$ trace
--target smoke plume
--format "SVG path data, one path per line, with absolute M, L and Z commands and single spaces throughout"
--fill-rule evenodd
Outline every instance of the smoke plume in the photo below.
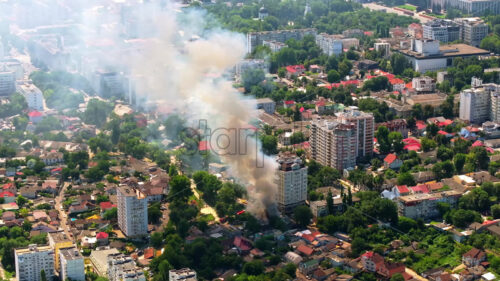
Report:
M 102 60 L 109 64 L 111 60 L 116 59 L 112 64 L 121 66 L 125 63 L 131 77 L 135 77 L 136 91 L 145 95 L 149 101 L 154 101 L 158 107 L 167 106 L 181 112 L 191 121 L 205 120 L 211 130 L 210 145 L 225 163 L 229 165 L 231 174 L 247 186 L 250 199 L 248 209 L 259 217 L 264 218 L 266 211 L 273 206 L 276 191 L 275 176 L 276 162 L 262 154 L 259 141 L 246 130 L 252 120 L 257 118 L 256 103 L 242 96 L 223 75 L 237 64 L 245 56 L 245 39 L 242 35 L 220 29 L 206 30 L 205 12 L 191 9 L 181 12 L 171 3 L 162 8 L 155 4 L 142 4 L 141 9 L 137 9 L 130 14 L 139 33 L 146 31 L 154 37 L 140 40 L 140 50 L 135 52 L 127 52 L 126 58 L 115 54 L 124 54 L 123 50 L 105 49 Z M 106 34 L 112 41 L 121 37 L 117 34 Z M 100 28 L 101 24 L 93 23 L 94 27 Z M 103 40 L 101 31 L 98 40 Z

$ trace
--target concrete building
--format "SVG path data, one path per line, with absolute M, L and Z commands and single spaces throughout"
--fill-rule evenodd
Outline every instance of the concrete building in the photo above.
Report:
M 499 122 L 500 120 L 500 85 L 489 83 L 491 84 L 484 84 L 482 85 L 485 90 L 490 93 L 490 111 L 489 120 L 495 122 Z
M 94 72 L 90 80 L 93 88 L 99 96 L 105 98 L 109 98 L 114 96 L 119 97 L 123 96 L 125 93 L 125 79 L 120 73 L 116 72 L 112 72 L 101 70 Z
M 85 274 L 84 259 L 77 248 L 73 247 L 74 248 L 66 248 L 60 250 L 60 272 L 61 280 L 85 281 Z
M 44 109 L 44 99 L 42 91 L 31 82 L 32 81 L 26 81 L 28 82 L 23 82 L 18 84 L 18 92 L 24 96 L 26 100 L 29 109 L 32 110 L 43 111 Z
M 129 237 L 133 237 L 147 235 L 148 231 L 148 223 L 147 200 L 146 195 L 139 190 L 128 186 L 120 186 L 117 188 L 118 206 L 117 205 L 118 213 L 118 225 L 124 234 Z
M 195 271 L 191 269 L 187 268 L 182 268 L 184 269 L 174 270 L 170 270 L 169 273 L 169 280 L 172 281 L 197 281 L 197 275 Z
M 343 45 L 341 36 L 335 35 L 330 35 L 325 33 L 321 33 L 316 36 L 316 44 L 322 49 L 323 53 L 327 54 L 328 56 L 335 55 L 340 55 L 343 51 Z
M 354 125 L 355 135 L 357 139 L 355 143 L 356 153 L 356 157 L 360 157 L 371 156 L 373 152 L 374 123 L 374 118 L 372 113 L 366 113 L 358 110 L 357 107 L 350 107 L 343 112 L 338 114 L 337 115 L 339 121 L 343 123 L 353 123 Z
M 460 109 L 459 118 L 462 120 L 468 121 L 471 123 L 475 123 L 480 124 L 488 120 L 490 112 L 490 93 L 483 88 L 473 88 L 471 89 L 466 89 L 460 93 Z
M 454 190 L 450 190 L 437 193 L 419 193 L 403 196 L 398 197 L 397 201 L 398 205 L 398 209 L 399 215 L 415 219 L 421 218 L 425 219 L 429 219 L 435 217 L 439 215 L 437 204 L 441 202 L 450 204 L 452 206 L 456 206 L 457 203 L 462 194 L 461 192 Z
M 474 18 L 460 18 L 453 20 L 458 24 L 460 28 L 460 39 L 465 43 L 477 47 L 480 45 L 482 39 L 483 39 L 488 35 L 489 31 L 489 27 L 481 18 L 476 17 Z
M 500 14 L 500 1 L 496 0 L 445 0 L 445 8 L 447 9 L 451 7 L 461 10 L 463 13 L 478 16 L 488 14 L 496 15 L 494 14 Z
M 278 204 L 278 208 L 283 212 L 290 213 L 296 206 L 304 204 L 307 198 L 307 168 L 300 158 L 294 154 L 288 153 L 283 153 L 278 156 L 277 162 L 279 163 L 277 174 L 277 181 L 278 191 L 276 195 L 276 200 Z
M 15 73 L 4 68 L 0 70 L 0 96 L 8 96 L 12 94 L 16 91 L 16 87 L 15 83 L 16 83 Z
M 258 17 L 260 20 L 264 20 L 269 14 L 267 10 L 263 5 L 259 10 Z
M 276 104 L 272 99 L 268 98 L 262 98 L 256 100 L 257 104 L 257 109 L 263 109 L 266 113 L 270 114 L 274 114 L 275 110 Z
M 335 168 L 340 171 L 354 167 L 356 163 L 356 146 L 358 142 L 354 123 L 342 123 L 336 120 L 317 120 L 312 122 L 311 127 L 311 135 L 310 139 L 311 147 L 311 158 L 323 165 L 329 166 Z
M 374 47 L 375 51 L 380 52 L 382 53 L 384 57 L 388 57 L 390 53 L 390 43 L 382 42 L 378 42 L 380 43 L 374 43 Z
M 55 267 L 56 271 L 60 271 L 60 255 L 59 253 L 60 249 L 73 247 L 73 241 L 69 239 L 66 234 L 62 231 L 58 231 L 56 232 L 48 233 L 48 240 L 49 244 L 52 248 L 54 251 L 54 255 Z
M 267 73 L 269 69 L 269 65 L 267 61 L 266 60 L 256 59 L 247 59 L 240 61 L 235 67 L 235 74 L 237 77 L 241 77 L 246 71 L 253 69 L 259 69 L 263 71 L 265 73 Z
M 460 39 L 460 28 L 458 24 L 451 20 L 441 19 L 436 19 L 423 24 L 423 38 L 428 39 L 437 40 L 443 43 L 446 43 L 456 41 Z
M 107 264 L 108 262 L 107 270 L 107 274 L 109 281 L 146 281 L 146 278 L 142 269 L 138 268 L 135 263 L 133 259 L 129 256 L 127 256 L 122 253 L 117 253 L 115 254 L 111 254 L 107 256 Z
M 108 264 L 107 259 L 108 255 L 120 253 L 119 252 L 116 248 L 103 247 L 101 248 L 97 248 L 96 250 L 92 250 L 90 257 L 90 261 L 91 261 L 94 271 L 94 272 L 100 276 L 107 276 L 108 268 Z
M 430 77 L 425 76 L 423 77 L 416 77 L 412 79 L 412 88 L 416 90 L 414 91 L 421 92 L 431 92 L 435 91 L 436 85 L 435 80 Z
M 271 52 L 277 52 L 281 50 L 283 48 L 287 46 L 286 44 L 281 42 L 275 41 L 270 41 L 264 40 L 262 44 L 264 46 L 266 46 L 270 48 Z
M 32 244 L 25 248 L 15 249 L 14 253 L 15 257 L 16 279 L 19 281 L 41 281 L 41 272 L 44 271 L 47 280 L 52 280 L 54 276 L 54 252 L 50 246 L 37 246 L 36 244 Z
M 483 56 L 488 56 L 490 55 L 489 51 L 481 49 L 465 44 L 452 44 L 439 46 L 439 41 L 428 39 L 417 40 L 412 39 L 410 49 L 406 50 L 397 50 L 402 54 L 412 63 L 414 70 L 422 73 L 444 69 L 453 65 L 453 60 L 456 58 L 461 58 Z
M 301 40 L 305 35 L 311 35 L 315 37 L 317 33 L 316 29 L 294 29 L 290 30 L 280 30 L 272 31 L 256 32 L 252 32 L 247 34 L 247 53 L 252 53 L 255 48 L 263 44 L 263 41 L 275 41 L 279 42 L 284 43 L 288 40 L 291 39 Z

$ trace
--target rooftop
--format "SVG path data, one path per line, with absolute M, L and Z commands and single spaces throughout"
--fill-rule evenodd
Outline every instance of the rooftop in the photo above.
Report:
M 63 257 L 64 255 L 64 259 L 69 260 L 74 260 L 83 259 L 83 257 L 79 252 L 77 248 L 73 247 L 72 248 L 68 248 L 60 249 L 60 253 Z
M 464 56 L 477 55 L 490 55 L 489 51 L 471 46 L 466 44 L 449 44 L 447 45 L 443 45 L 439 46 L 440 53 L 435 55 L 424 55 L 411 50 L 398 50 L 402 53 L 409 56 L 419 59 L 426 59 L 443 58 Z

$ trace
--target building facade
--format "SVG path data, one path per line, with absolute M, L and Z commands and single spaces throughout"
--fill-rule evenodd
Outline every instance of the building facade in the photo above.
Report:
M 477 16 L 488 14 L 500 14 L 500 1 L 496 0 L 445 0 L 445 7 L 446 9 L 450 7 L 458 9 L 462 11 L 463 13 L 472 15 Z
M 330 35 L 325 33 L 321 33 L 316 36 L 316 44 L 322 49 L 323 53 L 327 54 L 328 56 L 335 55 L 339 55 L 343 52 L 343 48 L 342 39 L 337 35 Z
M 15 83 L 16 83 L 15 73 L 11 71 L 3 70 L 0 69 L 0 96 L 8 96 L 12 94 L 16 91 L 16 87 Z
M 60 272 L 61 280 L 85 281 L 85 274 L 84 259 L 77 248 L 73 247 L 74 248 L 66 248 L 60 250 Z
M 40 89 L 30 82 L 26 82 L 18 85 L 18 89 L 19 93 L 23 95 L 25 98 L 29 109 L 32 110 L 43 111 L 44 109 L 44 99 L 42 91 Z
M 48 233 L 48 240 L 49 244 L 52 248 L 54 251 L 54 259 L 55 263 L 54 263 L 56 271 L 60 271 L 60 255 L 59 253 L 60 249 L 66 248 L 73 247 L 73 241 L 68 238 L 64 232 L 65 231 L 56 231 L 58 232 Z
M 329 166 L 335 168 L 340 171 L 354 167 L 356 163 L 356 154 L 358 141 L 354 123 L 345 124 L 334 120 L 318 120 L 311 123 L 311 136 L 310 140 L 311 146 L 311 158 L 323 165 Z
M 489 116 L 490 106 L 490 94 L 483 88 L 474 88 L 472 89 L 466 89 L 460 93 L 460 111 L 459 118 L 462 120 L 468 121 L 471 123 L 476 123 L 480 124 L 488 120 Z
M 476 17 L 474 18 L 461 18 L 453 20 L 460 26 L 460 39 L 464 41 L 466 44 L 478 47 L 483 39 L 488 35 L 489 31 L 489 26 L 481 19 Z
M 287 153 L 279 154 L 277 161 L 279 165 L 277 173 L 277 181 L 278 191 L 276 195 L 276 200 L 278 204 L 278 208 L 283 212 L 290 213 L 296 206 L 304 204 L 307 198 L 307 168 L 301 159 L 294 154 Z
M 117 189 L 118 204 L 117 208 L 118 214 L 118 225 L 125 235 L 129 237 L 133 237 L 147 235 L 148 231 L 147 199 L 145 194 L 138 190 L 128 186 L 119 186 Z
M 452 20 L 437 19 L 423 24 L 423 38 L 435 40 L 445 43 L 456 41 L 460 39 L 460 26 Z
M 440 202 L 449 204 L 452 206 L 456 206 L 457 203 L 462 194 L 455 190 L 449 190 L 438 193 L 418 193 L 399 197 L 397 202 L 399 215 L 414 219 L 422 218 L 424 219 L 428 219 L 436 217 L 439 215 L 438 204 Z
M 356 152 L 356 157 L 362 157 L 371 156 L 373 153 L 373 148 L 374 126 L 375 128 L 373 114 L 360 111 L 355 107 L 350 107 L 343 112 L 338 115 L 338 120 L 343 123 L 353 123 L 355 132 L 356 140 L 355 144 Z
M 263 109 L 266 113 L 270 114 L 274 114 L 276 105 L 276 102 L 269 98 L 262 98 L 256 100 L 257 104 L 257 109 Z
M 425 76 L 423 77 L 416 77 L 412 79 L 412 88 L 416 90 L 414 91 L 421 92 L 431 92 L 435 91 L 436 85 L 435 80 L 430 77 Z
M 36 244 L 32 244 L 25 248 L 15 249 L 15 259 L 16 277 L 18 281 L 41 281 L 41 275 L 42 269 L 45 273 L 46 280 L 52 280 L 54 276 L 54 252 L 50 246 L 37 246 Z

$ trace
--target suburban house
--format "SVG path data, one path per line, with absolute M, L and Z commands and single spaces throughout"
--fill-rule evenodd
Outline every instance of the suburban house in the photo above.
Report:
M 486 254 L 484 251 L 474 248 L 462 255 L 462 261 L 466 266 L 471 267 L 477 266 L 481 264 L 481 262 L 485 261 L 486 259 Z
M 398 159 L 396 155 L 391 153 L 392 154 L 388 154 L 384 159 L 384 167 L 387 168 L 394 169 L 398 169 L 402 166 L 403 162 L 402 160 Z

